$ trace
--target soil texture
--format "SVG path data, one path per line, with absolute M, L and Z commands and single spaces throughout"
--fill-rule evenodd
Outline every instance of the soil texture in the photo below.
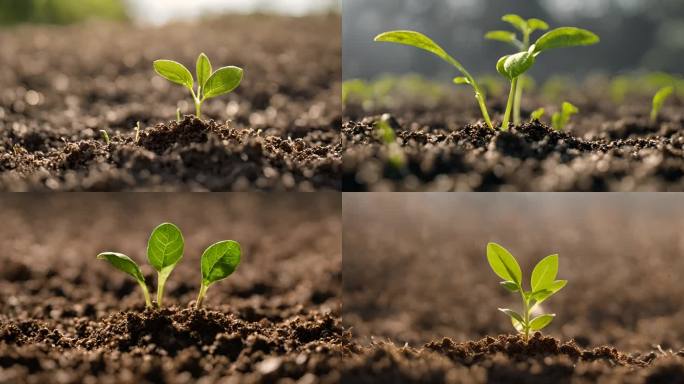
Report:
M 485 194 L 413 194 L 377 193 L 369 194 L 347 194 L 343 197 L 344 253 L 343 322 L 353 333 L 356 351 L 344 373 L 350 382 L 369 382 L 378 374 L 385 382 L 492 383 L 684 383 L 684 289 L 679 282 L 679 271 L 684 270 L 684 245 L 678 232 L 684 226 L 682 197 L 675 194 L 507 194 L 494 198 Z M 569 280 L 567 287 L 543 303 L 540 313 L 556 313 L 555 320 L 527 345 L 516 335 L 508 318 L 496 308 L 520 309 L 519 297 L 503 289 L 486 261 L 486 244 L 491 241 L 504 245 L 520 262 L 526 287 L 534 264 L 549 254 L 559 253 L 559 278 Z
M 194 194 L 134 195 L 118 194 L 55 194 L 37 199 L 37 195 L 18 195 L 2 198 L 2 220 L 10 228 L 2 234 L 0 293 L 0 383 L 215 383 L 338 383 L 340 362 L 350 347 L 350 337 L 342 327 L 340 313 L 341 265 L 339 196 L 323 194 L 308 196 L 265 196 L 238 194 L 213 194 L 198 201 Z M 140 264 L 154 298 L 157 276 L 145 260 L 146 237 L 161 219 L 175 222 L 184 233 L 186 244 L 184 256 L 167 281 L 163 309 L 145 309 L 141 291 L 135 281 L 94 256 L 102 250 L 116 250 L 127 254 Z M 193 308 L 200 282 L 199 255 L 210 243 L 229 237 L 242 243 L 243 259 L 236 273 L 210 287 L 202 310 Z
M 648 119 L 650 100 L 639 97 L 622 105 L 615 105 L 587 90 L 586 94 L 580 93 L 572 100 L 581 111 L 563 131 L 556 131 L 548 125 L 548 115 L 541 121 L 525 122 L 506 131 L 488 129 L 478 115 L 477 104 L 469 97 L 454 97 L 428 106 L 406 100 L 399 106 L 366 110 L 352 103 L 346 107 L 343 129 L 343 190 L 348 191 L 678 191 L 684 190 L 684 118 L 681 101 L 671 99 L 655 124 Z M 386 120 L 396 133 L 398 145 L 405 161 L 399 165 L 391 161 L 392 153 L 376 133 L 376 122 Z M 495 118 L 499 119 L 504 100 L 492 99 L 491 104 Z M 535 105 L 528 99 L 530 105 L 545 106 L 549 114 L 555 107 L 534 99 Z M 529 116 L 531 109 L 523 109 L 522 117 Z
M 0 31 L 0 62 L 4 69 L 0 75 L 0 190 L 22 191 L 85 190 L 108 191 L 131 190 L 195 191 L 270 190 L 340 190 L 340 134 L 341 119 L 340 16 L 336 15 L 299 17 L 232 15 L 190 23 L 178 23 L 156 28 L 102 23 L 93 23 L 67 27 L 19 27 Z M 199 52 L 206 52 L 215 67 L 234 65 L 245 69 L 244 81 L 235 92 L 205 101 L 201 121 L 187 116 L 176 122 L 176 109 L 180 108 L 183 114 L 195 112 L 188 90 L 158 77 L 152 69 L 152 62 L 163 57 L 184 63 L 194 74 L 194 64 Z M 141 128 L 140 139 L 135 142 L 135 127 L 139 121 Z M 112 143 L 106 145 L 100 130 L 107 131 Z

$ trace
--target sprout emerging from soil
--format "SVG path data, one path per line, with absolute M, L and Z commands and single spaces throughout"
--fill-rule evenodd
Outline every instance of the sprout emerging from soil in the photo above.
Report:
M 558 269 L 558 255 L 556 254 L 545 257 L 534 268 L 530 279 L 531 290 L 527 291 L 523 288 L 521 268 L 515 258 L 504 247 L 490 242 L 487 246 L 487 259 L 493 272 L 503 279 L 501 285 L 510 292 L 519 293 L 521 297 L 523 310 L 521 314 L 507 308 L 499 308 L 499 310 L 509 316 L 515 329 L 523 335 L 525 340 L 529 340 L 530 332 L 540 330 L 550 324 L 556 314 L 543 314 L 532 318 L 533 309 L 563 288 L 567 284 L 567 280 L 556 280 Z
M 453 79 L 456 84 L 467 84 L 471 86 L 475 93 L 475 97 L 480 107 L 484 120 L 489 128 L 494 129 L 486 105 L 485 96 L 480 87 L 472 75 L 465 69 L 461 63 L 456 60 L 437 44 L 428 37 L 418 32 L 412 31 L 401 30 L 399 31 L 391 31 L 382 33 L 374 38 L 375 42 L 388 42 L 406 45 L 427 51 L 434 54 L 454 67 L 464 76 Z
M 400 169 L 404 168 L 406 162 L 404 154 L 401 147 L 396 140 L 396 135 L 394 130 L 388 122 L 390 118 L 387 116 L 383 115 L 382 119 L 375 124 L 375 134 L 386 146 L 389 164 L 396 169 Z
M 101 135 L 103 139 L 104 140 L 106 145 L 109 145 L 111 141 L 110 142 L 110 138 L 106 130 L 100 130 Z
M 207 290 L 209 286 L 218 281 L 226 278 L 236 270 L 241 260 L 241 248 L 238 242 L 231 240 L 225 240 L 216 243 L 207 248 L 203 253 L 201 257 L 201 267 L 202 279 L 199 294 L 196 303 L 196 308 L 200 308 L 206 295 Z
M 184 240 L 181 232 L 179 228 L 173 224 L 169 223 L 163 223 L 154 229 L 148 241 L 147 252 L 148 261 L 158 273 L 157 292 L 157 305 L 161 309 L 163 296 L 164 286 L 170 274 L 183 256 L 184 244 Z
M 674 86 L 667 86 L 658 90 L 654 96 L 652 102 L 652 109 L 650 115 L 650 119 L 652 123 L 656 123 L 659 113 L 668 97 L 674 92 Z
M 508 127 L 515 102 L 519 77 L 529 70 L 535 64 L 537 56 L 543 52 L 550 49 L 567 47 L 592 45 L 599 42 L 599 37 L 590 31 L 573 27 L 562 27 L 551 30 L 540 37 L 534 44 L 530 45 L 528 49 L 515 54 L 503 56 L 497 63 L 496 68 L 499 73 L 511 82 L 510 92 L 502 123 L 501 129 L 504 131 L 508 130 Z M 529 23 L 520 18 L 519 22 Z M 525 25 L 520 24 L 521 28 Z M 531 29 L 528 25 L 526 28 Z
M 139 120 L 136 125 L 135 131 L 134 142 L 137 143 L 139 142 L 140 135 L 141 129 L 141 124 Z
M 204 101 L 208 99 L 232 92 L 240 85 L 243 77 L 243 69 L 233 66 L 226 66 L 212 72 L 212 66 L 208 57 L 202 52 L 196 62 L 197 88 L 195 91 L 195 83 L 192 74 L 186 67 L 179 63 L 171 60 L 156 60 L 153 64 L 154 70 L 162 77 L 176 84 L 182 85 L 190 90 L 195 105 L 197 118 L 201 118 L 201 106 Z
M 530 116 L 530 121 L 532 122 L 536 120 L 539 120 L 544 116 L 545 112 L 545 108 L 541 107 L 543 108 L 539 108 L 533 111 Z
M 129 257 L 123 254 L 114 252 L 103 252 L 98 255 L 97 259 L 107 260 L 110 263 L 116 268 L 132 276 L 139 284 L 143 292 L 146 304 L 146 307 L 151 308 L 152 305 L 148 289 L 146 285 L 145 279 L 138 265 Z
M 552 126 L 554 130 L 558 131 L 562 131 L 565 127 L 569 121 L 572 115 L 579 113 L 579 109 L 572 104 L 568 102 L 563 102 L 562 106 L 560 111 L 553 114 L 552 117 Z

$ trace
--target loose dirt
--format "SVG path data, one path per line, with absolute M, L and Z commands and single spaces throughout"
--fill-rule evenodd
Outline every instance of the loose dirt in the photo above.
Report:
M 193 23 L 178 23 L 158 28 L 96 23 L 67 27 L 22 27 L 0 31 L 0 63 L 4 69 L 0 78 L 0 190 L 22 191 L 27 190 L 161 190 L 165 191 L 204 190 L 339 190 L 341 157 L 339 136 L 341 120 L 340 16 L 335 15 L 294 18 L 262 15 L 250 16 L 232 15 Z M 234 65 L 245 68 L 245 79 L 236 92 L 204 102 L 202 123 L 187 116 L 175 123 L 177 106 L 184 113 L 195 112 L 188 91 L 155 75 L 151 62 L 164 57 L 182 62 L 194 73 L 194 63 L 199 52 L 206 52 L 215 66 Z M 139 121 L 143 129 L 140 142 L 134 142 L 134 129 Z M 112 139 L 111 145 L 105 145 L 99 130 L 106 130 Z
M 0 241 L 0 383 L 193 383 L 198 382 L 257 383 L 293 382 L 308 383 L 338 383 L 340 375 L 339 364 L 350 348 L 350 337 L 341 325 L 340 306 L 341 265 L 339 196 L 334 194 L 271 197 L 240 194 L 214 194 L 198 199 L 195 194 L 84 194 L 18 195 L 0 200 L 2 221 L 8 226 Z M 185 255 L 166 283 L 165 309 L 145 309 L 141 291 L 133 280 L 95 257 L 97 252 L 110 249 L 124 252 L 140 263 L 154 298 L 156 277 L 145 261 L 144 250 L 148 234 L 162 219 L 177 223 L 186 237 Z M 204 247 L 225 237 L 241 241 L 244 259 L 235 274 L 209 288 L 204 308 L 197 310 L 193 306 L 199 287 L 199 256 Z

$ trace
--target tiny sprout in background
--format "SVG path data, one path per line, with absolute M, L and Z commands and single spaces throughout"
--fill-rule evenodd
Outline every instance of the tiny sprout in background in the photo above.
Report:
M 543 108 L 539 108 L 533 111 L 530 116 L 530 122 L 537 121 L 541 120 L 545 113 L 545 108 L 541 107 Z
M 139 120 L 136 125 L 135 131 L 134 142 L 137 143 L 139 142 L 141 129 L 141 124 Z
M 201 269 L 202 277 L 200 289 L 196 304 L 196 309 L 201 307 L 207 292 L 209 286 L 218 281 L 226 278 L 236 270 L 241 260 L 241 248 L 238 242 L 231 240 L 224 240 L 216 243 L 207 248 L 203 253 L 201 257 Z
M 500 284 L 507 290 L 513 293 L 520 293 L 522 305 L 522 314 L 510 309 L 499 308 L 499 310 L 509 316 L 515 329 L 524 336 L 525 341 L 529 340 L 530 332 L 544 329 L 554 318 L 556 314 L 542 314 L 533 318 L 532 313 L 536 306 L 540 304 L 559 291 L 567 284 L 567 280 L 556 280 L 558 269 L 558 255 L 556 254 L 545 257 L 534 267 L 530 281 L 531 290 L 526 291 L 523 286 L 523 278 L 521 269 L 516 259 L 503 247 L 494 243 L 488 243 L 487 248 L 487 259 L 491 268 L 497 276 L 503 279 Z
M 206 55 L 203 53 L 198 56 L 196 65 L 197 87 L 195 91 L 195 83 L 192 74 L 186 67 L 179 63 L 171 60 L 156 60 L 153 64 L 154 69 L 158 75 L 174 83 L 188 88 L 191 93 L 195 105 L 197 118 L 201 117 L 201 107 L 203 102 L 208 99 L 229 93 L 236 89 L 242 81 L 243 75 L 243 69 L 233 66 L 222 67 L 213 72 L 211 63 Z M 181 115 L 177 112 L 177 118 Z
M 572 115 L 579 113 L 579 109 L 572 104 L 568 102 L 563 102 L 562 106 L 560 111 L 553 114 L 552 117 L 552 126 L 554 130 L 558 131 L 562 131 L 568 123 Z
M 382 33 L 374 38 L 375 42 L 388 42 L 412 46 L 432 53 L 456 68 L 463 76 L 453 80 L 457 84 L 465 84 L 469 85 L 473 88 L 477 102 L 480 107 L 482 115 L 488 127 L 494 130 L 486 105 L 485 96 L 477 82 L 469 72 L 464 68 L 462 64 L 446 53 L 446 51 L 428 37 L 418 32 L 412 31 L 391 31 Z
M 388 160 L 389 164 L 396 169 L 400 169 L 404 168 L 406 162 L 404 153 L 396 138 L 396 134 L 390 123 L 391 116 L 383 115 L 381 119 L 375 123 L 375 133 L 379 140 L 381 140 L 386 147 Z
M 154 229 L 148 241 L 147 254 L 148 261 L 158 273 L 157 292 L 157 305 L 161 309 L 165 283 L 173 269 L 183 256 L 184 244 L 184 240 L 179 228 L 173 224 L 169 223 L 163 223 Z
M 654 96 L 652 102 L 652 107 L 650 115 L 650 119 L 652 123 L 656 123 L 658 118 L 659 113 L 668 97 L 674 92 L 674 86 L 667 86 L 658 90 Z
M 119 270 L 126 273 L 134 278 L 140 286 L 143 292 L 146 304 L 146 307 L 151 308 L 152 305 L 148 289 L 146 285 L 145 279 L 138 265 L 129 257 L 123 254 L 114 252 L 103 252 L 98 255 L 97 259 L 105 260 Z
M 111 143 L 110 138 L 106 130 L 100 130 L 101 135 L 106 145 L 108 145 Z

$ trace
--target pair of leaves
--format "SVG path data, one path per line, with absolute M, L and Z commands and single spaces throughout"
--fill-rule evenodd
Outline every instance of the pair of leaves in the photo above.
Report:
M 163 223 L 154 229 L 148 241 L 147 252 L 148 261 L 157 272 L 168 275 L 182 257 L 183 256 L 184 242 L 181 232 L 174 224 L 168 223 Z M 109 261 L 113 266 L 123 272 L 127 273 L 139 282 L 144 284 L 145 280 L 140 268 L 136 262 L 126 255 L 115 252 L 102 252 L 96 258 Z
M 571 103 L 567 102 L 563 102 L 562 106 L 560 111 L 553 114 L 552 117 L 552 128 L 558 131 L 562 131 L 565 127 L 569 121 L 572 115 L 579 113 L 579 109 Z
M 561 27 L 548 32 L 540 37 L 535 43 L 530 46 L 528 50 L 511 55 L 506 55 L 499 59 L 496 67 L 498 72 L 510 80 L 518 77 L 530 69 L 534 64 L 537 56 L 542 52 L 550 49 L 566 47 L 583 46 L 595 44 L 599 42 L 598 36 L 588 30 L 572 27 Z
M 522 282 L 522 272 L 518 262 L 508 250 L 496 243 L 489 243 L 487 246 L 487 259 L 490 266 L 496 275 L 505 280 L 500 284 L 514 293 L 523 289 Z M 554 293 L 561 289 L 567 282 L 564 280 L 556 280 L 558 269 L 559 261 L 557 253 L 543 258 L 534 268 L 530 280 L 530 284 L 532 289 L 530 295 L 538 302 L 536 295 L 540 298 L 546 299 L 550 296 L 544 296 L 549 292 Z
M 521 32 L 524 36 L 529 37 L 530 34 L 537 30 L 548 30 L 549 28 L 548 24 L 542 20 L 535 18 L 525 20 L 520 16 L 513 14 L 507 14 L 502 17 L 502 21 L 508 22 Z M 517 39 L 516 33 L 502 30 L 496 30 L 485 33 L 485 38 L 511 44 L 520 50 L 524 50 L 526 48 L 523 42 Z
M 197 97 L 203 100 L 222 95 L 231 92 L 238 87 L 242 80 L 243 76 L 243 69 L 233 66 L 228 66 L 220 68 L 212 73 L 212 66 L 208 57 L 203 53 L 198 56 L 196 67 L 196 73 L 199 87 Z M 182 85 L 194 92 L 194 80 L 190 71 L 184 66 L 176 61 L 168 60 L 156 60 L 153 64 L 155 72 L 164 78 L 176 84 Z
M 544 328 L 550 324 L 555 317 L 555 314 L 544 314 L 530 320 L 528 326 L 530 331 L 535 331 L 540 330 Z M 499 308 L 499 310 L 509 316 L 514 327 L 519 333 L 525 331 L 524 320 L 521 315 L 514 311 L 509 309 Z

